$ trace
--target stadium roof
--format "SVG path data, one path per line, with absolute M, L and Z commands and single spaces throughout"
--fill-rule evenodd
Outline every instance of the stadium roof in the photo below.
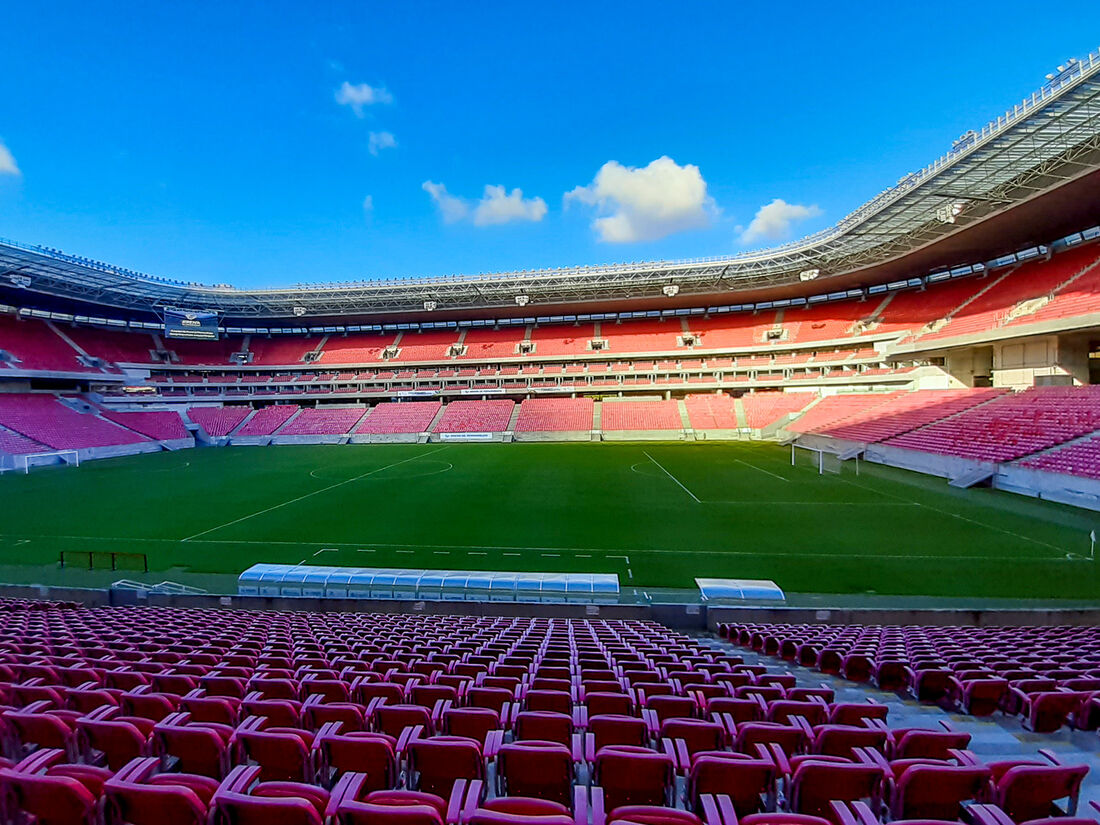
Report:
M 225 318 L 252 319 L 391 317 L 433 313 L 439 318 L 474 309 L 527 314 L 579 309 L 612 302 L 650 307 L 682 306 L 737 292 L 739 297 L 836 289 L 858 283 L 875 283 L 924 269 L 972 262 L 965 255 L 994 255 L 1080 228 L 1100 214 L 1100 50 L 1062 67 L 1041 89 L 981 129 L 964 134 L 946 155 L 902 179 L 828 229 L 786 245 L 724 257 L 426 278 L 388 279 L 255 290 L 172 281 L 49 249 L 0 240 L 0 284 L 8 294 L 15 288 L 72 301 L 148 313 L 168 306 L 217 311 Z

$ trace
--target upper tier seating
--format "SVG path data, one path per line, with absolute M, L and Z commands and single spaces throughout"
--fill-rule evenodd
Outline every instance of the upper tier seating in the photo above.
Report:
M 1098 249 L 1094 246 L 1065 251 L 1047 261 L 1039 261 L 1025 264 L 1006 274 L 997 273 L 987 278 L 983 285 L 985 291 L 951 317 L 950 322 L 940 329 L 922 336 L 923 340 L 986 332 L 1002 325 L 1013 308 L 1026 301 L 1046 296 L 1069 278 L 1097 259 Z M 1034 318 L 1023 317 L 1025 322 Z
M 734 398 L 724 394 L 690 394 L 684 399 L 690 423 L 693 429 L 700 430 L 733 430 L 739 428 Z
M 326 364 L 348 364 L 365 363 L 381 361 L 384 351 L 394 343 L 397 336 L 393 333 L 376 334 L 352 333 L 345 336 L 330 336 L 325 344 L 319 361 Z
M 212 437 L 221 437 L 229 435 L 248 415 L 250 411 L 249 407 L 240 406 L 236 407 L 188 407 L 187 414 L 191 421 L 200 425 L 207 434 Z
M 516 432 L 549 432 L 588 431 L 592 429 L 594 424 L 594 401 L 588 398 L 536 398 L 524 400 L 521 404 L 515 427 Z
M 534 355 L 539 357 L 563 355 L 581 355 L 589 352 L 589 342 L 595 338 L 595 325 L 590 323 L 573 325 L 551 325 L 535 327 L 531 332 L 530 339 L 535 345 Z
M 991 462 L 1009 461 L 1100 430 L 1100 386 L 1078 387 L 1036 387 L 1017 394 L 1008 394 L 945 420 L 885 441 L 887 445 L 926 452 Z
M 126 363 L 149 364 L 154 362 L 151 353 L 156 350 L 156 345 L 151 335 L 146 332 L 131 332 L 89 327 L 75 326 L 63 328 L 66 335 L 90 356 L 101 358 L 112 363 Z
M 677 401 L 608 401 L 603 403 L 601 413 L 602 428 L 606 431 L 673 430 L 682 430 L 683 426 Z
M 666 320 L 639 320 L 617 323 L 604 321 L 601 325 L 601 337 L 608 340 L 610 352 L 616 354 L 664 351 L 677 350 L 679 337 L 684 334 L 679 318 Z
M 305 338 L 298 336 L 282 336 L 267 338 L 256 336 L 252 336 L 249 341 L 249 349 L 252 354 L 250 365 L 265 365 L 277 366 L 301 364 L 306 354 L 314 350 L 320 343 L 320 338 Z
M 515 407 L 514 401 L 504 399 L 490 399 L 488 400 L 460 400 L 449 403 L 445 408 L 443 414 L 434 431 L 440 433 L 497 432 L 502 432 L 506 430 Z
M 109 420 L 156 440 L 175 440 L 188 438 L 190 435 L 178 413 L 173 411 L 156 411 L 124 412 L 104 411 L 103 416 Z
M 772 310 L 756 313 L 735 313 L 707 318 L 690 318 L 688 324 L 690 331 L 697 336 L 696 347 L 704 349 L 739 348 L 766 345 L 766 331 L 776 328 L 776 312 Z
M 909 290 L 894 294 L 884 308 L 877 313 L 878 321 L 870 331 L 876 333 L 898 332 L 907 330 L 915 334 L 922 330 L 926 325 L 945 317 L 980 290 L 988 281 L 973 277 L 966 277 L 957 280 L 938 284 L 925 289 Z
M 419 332 L 404 332 L 398 344 L 398 356 L 391 360 L 400 362 L 419 361 L 440 361 L 448 358 L 448 352 L 451 346 L 457 343 L 459 335 L 459 330 L 431 330 Z
M 848 417 L 840 425 L 824 427 L 818 431 L 834 437 L 869 443 L 881 441 L 927 425 L 969 409 L 1004 394 L 1006 390 L 992 389 L 958 389 L 954 390 L 923 390 L 902 394 L 861 414 Z
M 301 413 L 281 431 L 279 435 L 327 435 L 348 434 L 364 414 L 367 408 L 359 406 L 342 408 L 329 407 L 307 408 L 302 409 Z
M 1074 264 L 1080 265 L 1079 277 L 1072 277 L 1079 273 L 1072 273 L 1067 278 L 1067 282 L 1054 289 L 1050 302 L 1032 314 L 1022 315 L 1014 319 L 1010 324 L 1022 324 L 1058 320 L 1097 313 L 1100 306 L 1100 250 L 1095 244 L 1082 250 L 1082 256 L 1091 252 L 1092 262 L 1087 257 L 1074 259 Z M 1054 262 L 1059 261 L 1056 255 Z
M 859 300 L 826 303 L 802 308 L 789 308 L 785 310 L 781 326 L 788 333 L 784 341 L 804 343 L 852 337 L 854 324 L 870 315 L 881 302 L 881 299 L 871 299 L 864 302 Z
M 164 349 L 175 353 L 178 359 L 175 363 L 190 365 L 223 366 L 234 363 L 231 357 L 234 353 L 240 352 L 244 342 L 242 338 L 223 338 L 217 341 L 199 341 L 162 337 Z
M 844 393 L 826 397 L 786 427 L 793 432 L 816 432 L 845 421 L 854 416 L 862 416 L 869 413 L 877 407 L 898 397 L 901 393 Z
M 755 392 L 742 396 L 741 400 L 745 413 L 747 425 L 753 429 L 762 429 L 773 424 L 786 415 L 799 412 L 816 399 L 816 395 L 809 393 Z
M 0 453 L 11 455 L 29 454 L 48 451 L 46 446 L 10 429 L 0 426 Z
M 255 413 L 240 429 L 236 435 L 241 436 L 271 436 L 299 410 L 298 405 L 273 405 L 258 409 Z
M 56 450 L 115 446 L 149 441 L 146 437 L 118 426 L 91 413 L 79 413 L 66 406 L 52 394 L 0 393 L 0 425 Z
M 408 402 L 384 402 L 373 407 L 367 417 L 354 431 L 358 434 L 397 434 L 426 432 L 428 427 L 439 412 L 442 405 L 440 401 L 412 401 Z
M 100 373 L 100 369 L 84 366 L 77 360 L 79 353 L 47 324 L 40 321 L 21 321 L 13 316 L 0 314 L 0 349 L 8 352 L 19 360 L 10 364 L 11 368 L 22 370 L 68 372 L 89 372 Z
M 1019 463 L 1030 468 L 1094 479 L 1100 479 L 1100 436 L 1072 444 L 1028 458 Z
M 460 357 L 468 359 L 487 359 L 516 357 L 518 345 L 524 335 L 524 327 L 518 326 L 498 329 L 484 328 L 468 329 L 463 340 L 466 352 Z

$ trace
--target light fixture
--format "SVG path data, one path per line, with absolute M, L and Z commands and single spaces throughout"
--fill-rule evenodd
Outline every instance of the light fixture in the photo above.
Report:
M 524 293 L 520 295 L 516 295 L 514 299 L 516 305 L 522 307 L 527 305 L 530 301 L 530 297 Z
M 802 281 L 810 281 L 816 279 L 820 274 L 820 268 L 813 268 L 811 269 L 804 270 L 799 273 L 799 279 Z
M 962 212 L 966 204 L 962 201 L 956 201 L 951 203 L 943 205 L 936 210 L 936 217 L 941 223 L 950 224 L 954 224 L 958 215 Z
M 432 311 L 436 310 L 438 305 L 436 301 L 432 300 L 427 300 L 423 302 L 423 307 L 425 311 Z
M 306 308 L 302 306 L 295 306 L 292 308 L 292 312 L 295 317 L 300 317 L 304 316 L 307 312 Z
M 10 274 L 8 277 L 12 284 L 17 287 L 25 289 L 30 287 L 32 280 L 29 276 L 20 274 Z
M 679 285 L 675 284 L 669 284 L 662 287 L 662 292 L 666 297 L 673 298 L 679 293 L 680 289 Z

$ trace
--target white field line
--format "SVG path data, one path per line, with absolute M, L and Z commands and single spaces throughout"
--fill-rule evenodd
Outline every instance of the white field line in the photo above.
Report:
M 739 459 L 734 459 L 735 462 L 751 468 L 783 481 L 789 483 L 790 479 L 784 477 L 749 462 Z
M 662 465 L 653 458 L 647 451 L 643 451 L 643 454 L 655 465 L 661 470 L 697 503 L 702 503 L 694 493 L 693 493 L 671 473 Z
M 371 470 L 354 477 L 305 494 L 281 503 L 247 515 L 197 533 L 182 539 L 179 541 L 188 542 L 199 537 L 267 513 L 343 486 L 391 468 L 414 461 L 439 452 L 447 447 L 441 447 L 428 453 L 411 457 L 382 467 Z

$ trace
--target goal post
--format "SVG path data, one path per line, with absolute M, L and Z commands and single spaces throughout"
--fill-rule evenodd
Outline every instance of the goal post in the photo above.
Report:
M 805 445 L 791 442 L 791 467 L 801 467 L 815 472 L 820 475 L 831 474 L 839 474 L 849 471 L 849 466 L 858 477 L 860 471 L 858 454 L 848 458 L 842 458 L 840 453 L 822 448 Z
M 79 451 L 74 450 L 61 450 L 55 451 L 13 455 L 14 469 L 28 475 L 32 466 L 40 466 L 57 463 L 55 459 L 60 461 L 60 463 L 79 467 L 80 463 Z

